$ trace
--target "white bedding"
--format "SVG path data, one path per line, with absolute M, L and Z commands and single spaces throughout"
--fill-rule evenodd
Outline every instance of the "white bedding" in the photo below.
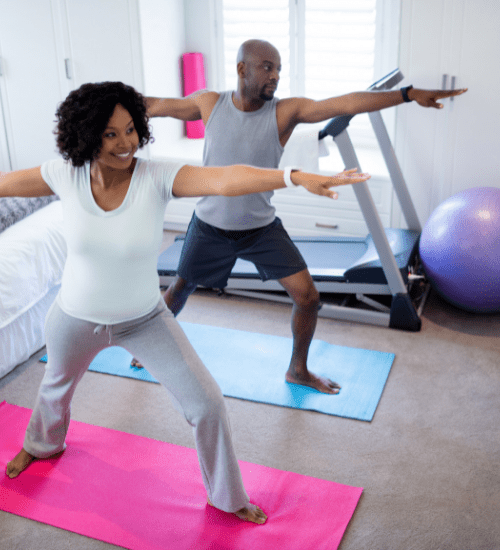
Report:
M 26 359 L 44 345 L 43 321 L 47 312 L 57 293 L 66 257 L 66 247 L 62 230 L 62 211 L 60 201 L 56 201 L 41 209 L 0 233 L 0 377 L 4 376 L 18 364 Z
M 10 324 L 0 329 L 0 349 L 2 352 L 0 359 L 0 378 L 12 371 L 16 366 L 25 361 L 34 353 L 42 348 L 45 344 L 45 335 L 44 328 L 45 318 L 50 307 L 55 299 L 61 285 L 58 285 L 47 294 L 31 308 L 18 317 Z

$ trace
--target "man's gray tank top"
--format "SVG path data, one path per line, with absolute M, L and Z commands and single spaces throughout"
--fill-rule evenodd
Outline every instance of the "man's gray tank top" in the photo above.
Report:
M 206 126 L 203 160 L 203 166 L 226 166 L 234 164 L 245 164 L 263 168 L 277 168 L 284 149 L 280 144 L 276 117 L 277 98 L 265 102 L 259 110 L 250 112 L 241 111 L 234 106 L 231 91 L 222 92 L 213 109 Z M 275 209 L 270 202 L 273 191 L 234 197 L 212 196 L 204 197 L 198 201 L 195 210 L 196 215 L 206 223 L 225 230 L 240 230 L 253 229 L 265 226 L 275 219 Z

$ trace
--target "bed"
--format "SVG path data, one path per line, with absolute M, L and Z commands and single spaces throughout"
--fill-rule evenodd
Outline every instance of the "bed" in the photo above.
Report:
M 63 268 L 66 257 L 66 247 L 63 235 L 62 211 L 60 202 L 53 197 L 45 197 L 37 199 L 0 199 L 0 379 L 45 345 L 44 322 L 47 312 L 54 300 L 60 286 Z

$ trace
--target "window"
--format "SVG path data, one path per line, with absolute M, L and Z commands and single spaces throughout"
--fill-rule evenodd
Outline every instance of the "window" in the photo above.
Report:
M 290 13 L 289 0 L 253 0 L 249 2 L 240 0 L 222 0 L 223 34 L 223 49 L 224 66 L 222 71 L 224 82 L 221 83 L 223 89 L 235 89 L 237 85 L 236 64 L 237 53 L 240 45 L 247 39 L 254 38 L 266 40 L 272 43 L 280 53 L 282 65 L 279 87 L 279 97 L 289 97 L 296 94 L 291 85 L 291 73 L 292 67 L 290 57 L 291 38 L 290 33 Z
M 376 0 L 306 0 L 304 23 L 305 28 L 304 49 L 304 80 L 305 96 L 317 99 L 339 95 L 368 87 L 374 80 L 376 11 Z
M 220 0 L 219 16 L 222 21 L 218 24 L 222 31 L 222 63 L 220 89 L 234 89 L 237 83 L 236 70 L 236 56 L 240 44 L 250 38 L 266 39 L 278 48 L 281 56 L 282 70 L 277 96 L 281 98 L 293 96 L 305 96 L 314 99 L 321 99 L 365 89 L 373 82 L 397 66 L 398 26 L 393 24 L 399 10 L 399 0 L 251 0 Z M 357 148 L 376 149 L 376 141 L 367 115 L 358 115 L 351 121 L 349 135 Z

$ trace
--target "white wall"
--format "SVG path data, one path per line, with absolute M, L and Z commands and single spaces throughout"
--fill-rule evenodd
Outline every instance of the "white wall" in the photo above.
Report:
M 219 72 L 222 67 L 216 58 L 217 54 L 217 41 L 223 40 L 218 28 L 212 28 L 210 21 L 220 21 L 217 11 L 220 7 L 219 3 L 214 0 L 184 0 L 184 8 L 186 32 L 185 45 L 187 52 L 199 52 L 203 54 L 207 89 L 220 91 L 220 77 Z
M 179 97 L 183 96 L 181 57 L 185 52 L 201 52 L 204 57 L 206 84 L 208 89 L 218 89 L 218 66 L 216 62 L 216 33 L 210 22 L 215 19 L 217 4 L 214 0 L 139 0 L 142 41 L 142 54 L 146 95 L 158 97 Z M 182 122 L 171 119 L 154 118 L 151 123 L 156 141 L 149 146 L 147 154 L 152 157 L 172 157 L 181 159 L 187 162 L 198 162 L 201 158 L 202 140 L 188 140 L 185 136 L 185 128 Z
M 184 9 L 183 2 L 176 0 L 139 0 L 140 19 L 141 27 L 144 82 L 144 92 L 146 96 L 165 97 L 182 97 L 180 59 L 185 50 L 185 36 Z M 171 119 L 162 119 L 156 118 L 151 121 L 156 142 L 149 146 L 150 156 L 165 156 L 167 150 L 183 137 L 184 132 L 182 122 Z

